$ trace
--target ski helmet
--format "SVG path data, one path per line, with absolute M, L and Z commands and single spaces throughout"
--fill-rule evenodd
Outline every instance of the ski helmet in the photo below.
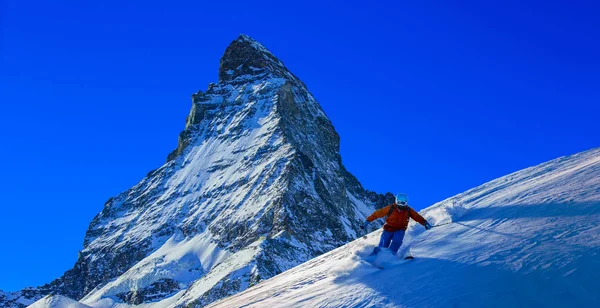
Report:
M 408 198 L 407 194 L 401 193 L 399 193 L 395 196 L 396 204 L 402 205 L 406 205 L 408 202 Z

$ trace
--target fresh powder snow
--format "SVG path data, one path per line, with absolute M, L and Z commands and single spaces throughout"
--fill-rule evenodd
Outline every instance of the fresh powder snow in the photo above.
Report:
M 27 307 L 34 308 L 91 308 L 91 307 L 66 297 L 58 295 L 48 295 Z

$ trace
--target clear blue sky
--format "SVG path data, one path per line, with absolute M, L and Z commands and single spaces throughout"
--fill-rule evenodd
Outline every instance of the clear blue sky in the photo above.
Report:
M 0 289 L 11 291 L 52 281 L 74 264 L 89 222 L 109 198 L 137 183 L 147 172 L 160 166 L 175 145 L 191 104 L 190 95 L 217 80 L 219 60 L 226 46 L 242 32 L 263 43 L 303 80 L 322 105 L 341 136 L 343 162 L 368 190 L 408 192 L 412 205 L 419 209 L 499 176 L 564 155 L 600 146 L 600 11 L 592 1 L 471 1 L 388 1 L 362 1 L 333 4 L 290 1 L 265 2 L 253 1 L 49 1 L 5 0 L 0 3 L 0 102 L 1 171 L 0 184 Z

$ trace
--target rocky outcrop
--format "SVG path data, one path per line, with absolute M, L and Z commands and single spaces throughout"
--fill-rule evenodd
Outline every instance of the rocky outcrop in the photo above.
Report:
M 249 37 L 242 34 L 228 46 L 220 62 L 219 73 L 219 84 L 230 82 L 235 83 L 245 82 L 256 77 L 262 78 L 268 75 L 282 77 L 297 83 L 302 82 L 290 72 L 280 60 L 260 44 Z

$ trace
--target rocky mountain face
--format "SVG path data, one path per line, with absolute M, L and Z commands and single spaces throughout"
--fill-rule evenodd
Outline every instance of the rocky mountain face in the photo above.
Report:
M 162 167 L 151 172 L 135 186 L 107 201 L 102 211 L 93 219 L 85 236 L 84 247 L 75 265 L 61 277 L 43 286 L 0 296 L 1 307 L 22 307 L 49 294 L 60 294 L 89 305 L 113 306 L 120 303 L 132 304 L 153 303 L 162 306 L 202 306 L 240 291 L 356 238 L 367 214 L 391 201 L 390 197 L 366 191 L 344 167 L 339 153 L 340 139 L 332 124 L 305 85 L 270 52 L 251 38 L 241 35 L 226 50 L 220 62 L 219 81 L 192 95 L 193 104 L 184 129 L 179 136 L 178 147 L 170 154 Z

